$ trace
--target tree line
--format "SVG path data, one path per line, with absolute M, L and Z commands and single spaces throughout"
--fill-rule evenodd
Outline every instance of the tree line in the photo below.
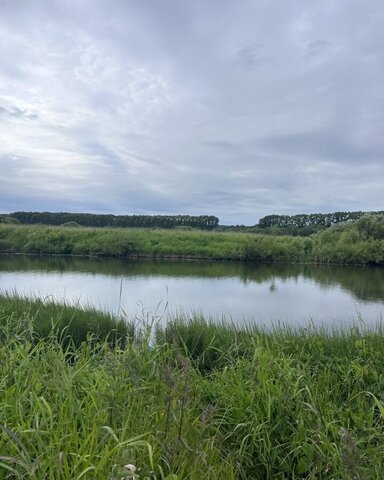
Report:
M 294 227 L 299 228 L 319 226 L 327 228 L 335 224 L 359 219 L 364 215 L 368 214 L 375 215 L 384 215 L 384 211 L 368 212 L 357 211 L 353 212 L 345 212 L 341 211 L 339 212 L 320 214 L 300 214 L 292 216 L 284 215 L 269 215 L 264 217 L 259 220 L 258 227 L 263 228 L 274 227 L 283 228 Z
M 15 219 L 22 224 L 36 224 L 59 225 L 71 224 L 90 227 L 124 227 L 151 228 L 161 228 L 168 229 L 180 227 L 210 230 L 218 226 L 219 221 L 218 217 L 205 215 L 196 216 L 184 215 L 124 215 L 102 214 L 79 213 L 59 212 L 28 212 L 21 211 L 10 213 L 9 217 Z
M 331 213 L 320 214 L 276 215 L 268 215 L 260 219 L 258 224 L 253 226 L 237 225 L 227 226 L 219 224 L 219 219 L 215 216 L 202 215 L 198 216 L 182 215 L 124 215 L 102 214 L 58 212 L 30 212 L 21 211 L 12 213 L 0 215 L 0 223 L 42 224 L 53 225 L 83 226 L 90 227 L 151 228 L 172 229 L 176 228 L 189 229 L 231 231 L 277 235 L 309 236 L 313 234 L 326 229 L 333 225 L 359 220 L 365 215 L 384 217 L 384 211 L 368 212 L 359 211 L 351 212 L 342 211 Z

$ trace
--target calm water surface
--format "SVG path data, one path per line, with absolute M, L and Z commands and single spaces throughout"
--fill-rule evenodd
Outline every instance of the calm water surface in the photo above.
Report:
M 141 261 L 134 262 L 126 260 L 0 255 L 0 292 L 14 292 L 28 296 L 48 297 L 60 301 L 94 307 L 115 313 L 123 311 L 130 317 L 152 314 L 160 316 L 168 304 L 164 318 L 179 312 L 189 313 L 196 312 L 219 319 L 224 317 L 238 323 L 255 322 L 268 326 L 279 323 L 295 326 L 312 323 L 327 326 L 345 327 L 362 320 L 370 327 L 384 318 L 384 268 L 362 267 L 322 267 L 310 265 L 255 265 L 232 263 Z

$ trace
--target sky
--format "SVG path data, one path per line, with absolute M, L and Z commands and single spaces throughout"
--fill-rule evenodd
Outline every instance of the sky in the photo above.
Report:
M 384 209 L 384 2 L 380 0 L 235 0 L 4 0 L 0 0 L 0 211 L 63 211 L 125 214 L 162 214 L 217 215 L 221 224 L 254 224 L 265 215 Z

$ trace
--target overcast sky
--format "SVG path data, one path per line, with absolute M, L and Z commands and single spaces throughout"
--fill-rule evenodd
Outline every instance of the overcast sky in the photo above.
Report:
M 69 211 L 124 214 L 216 214 L 223 224 L 254 224 L 265 215 L 384 209 L 384 2 L 380 0 L 275 0 L 0 0 L 0 213 L 21 210 Z

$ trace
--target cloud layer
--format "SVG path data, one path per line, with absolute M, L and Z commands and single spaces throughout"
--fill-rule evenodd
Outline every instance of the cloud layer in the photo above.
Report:
M 384 191 L 384 5 L 378 0 L 340 2 L 331 0 L 321 2 L 229 0 L 129 0 L 51 0 L 4 0 L 0 1 L 0 211 L 29 210 L 58 210 L 138 214 L 214 214 L 224 223 L 253 224 L 266 214 L 383 209 Z

